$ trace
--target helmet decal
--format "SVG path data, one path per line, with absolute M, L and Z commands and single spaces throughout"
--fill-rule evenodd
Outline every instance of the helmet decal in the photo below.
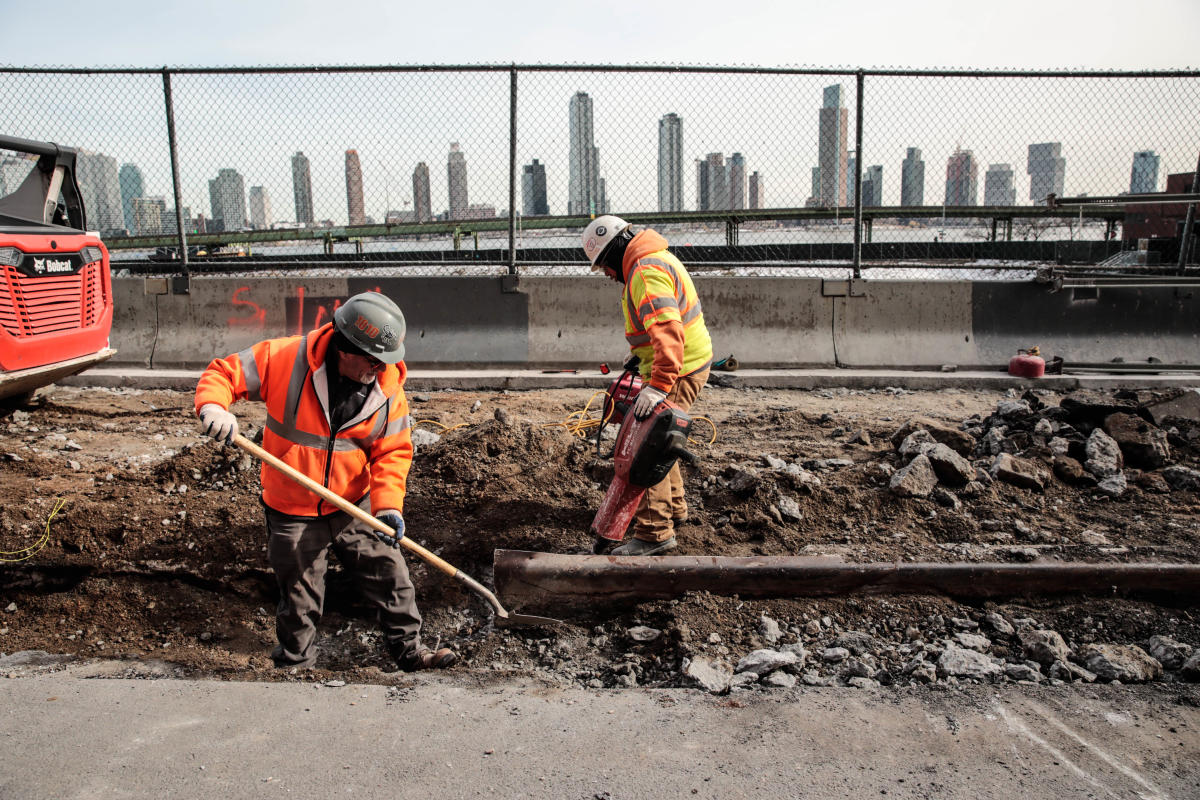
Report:
M 399 339 L 394 329 L 389 325 L 385 325 L 381 330 L 379 342 L 384 347 L 388 349 L 394 349 L 399 342 Z
M 595 232 L 597 236 L 603 237 L 607 233 L 607 229 L 602 225 L 597 228 Z

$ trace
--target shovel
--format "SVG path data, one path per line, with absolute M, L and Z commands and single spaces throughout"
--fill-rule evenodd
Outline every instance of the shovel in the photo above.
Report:
M 389 536 L 395 537 L 394 530 L 373 516 L 282 461 L 240 434 L 235 434 L 232 441 L 237 446 L 278 470 L 286 476 L 365 524 Z M 492 592 L 475 580 L 411 539 L 406 537 L 399 540 L 399 544 L 446 574 L 458 580 L 486 600 L 494 610 L 496 624 L 501 627 L 518 625 L 535 626 L 558 625 L 561 620 L 546 617 L 516 614 L 507 611 Z

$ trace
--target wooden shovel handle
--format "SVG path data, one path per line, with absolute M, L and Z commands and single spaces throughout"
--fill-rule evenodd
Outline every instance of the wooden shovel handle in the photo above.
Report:
M 378 531 L 394 537 L 395 531 L 377 518 L 297 470 L 240 434 L 235 434 L 233 441 L 237 446 L 278 470 L 288 477 L 316 494 L 326 501 Z M 451 577 L 459 577 L 459 570 L 455 567 L 419 544 L 406 537 L 399 540 L 399 544 Z

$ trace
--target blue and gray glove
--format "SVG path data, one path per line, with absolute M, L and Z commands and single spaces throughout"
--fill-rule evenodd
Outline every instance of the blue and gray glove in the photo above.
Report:
M 377 519 L 394 530 L 396 535 L 392 536 L 373 528 L 371 532 L 382 542 L 393 547 L 400 547 L 400 540 L 404 538 L 405 526 L 403 518 L 399 511 L 391 509 L 385 509 L 376 514 Z

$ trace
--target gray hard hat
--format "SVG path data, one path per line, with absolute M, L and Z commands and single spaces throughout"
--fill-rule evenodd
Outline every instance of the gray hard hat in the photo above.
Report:
M 387 297 L 377 292 L 366 292 L 351 297 L 334 312 L 334 323 L 337 330 L 363 352 L 387 364 L 395 364 L 403 359 L 405 353 L 404 342 L 406 326 L 403 314 L 397 305 Z

